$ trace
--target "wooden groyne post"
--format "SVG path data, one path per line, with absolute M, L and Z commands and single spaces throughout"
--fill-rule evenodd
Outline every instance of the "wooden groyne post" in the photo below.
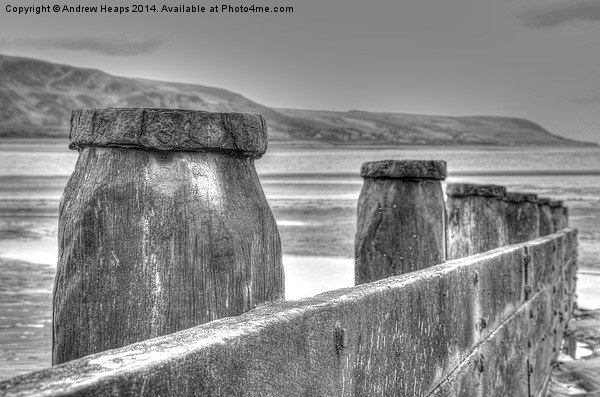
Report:
M 569 226 L 568 213 L 568 207 L 564 206 L 563 200 L 550 200 L 550 207 L 552 218 L 552 224 L 554 232 L 561 230 Z
M 254 167 L 254 160 L 264 154 L 268 142 L 264 119 L 260 115 L 157 109 L 101 109 L 72 111 L 70 148 L 79 150 L 79 158 L 61 201 L 59 217 L 59 259 L 54 291 L 53 336 L 53 365 L 91 354 L 174 332 L 223 317 L 239 315 L 263 302 L 284 298 L 284 281 L 279 233 Z
M 550 234 L 554 232 L 552 214 L 551 203 L 552 199 L 545 197 L 538 197 L 539 224 L 539 236 L 544 236 Z
M 465 257 L 507 245 L 509 240 L 507 223 L 503 199 L 506 194 L 506 187 L 494 185 L 462 184 L 448 184 L 446 188 L 447 199 L 446 206 L 448 216 L 447 227 L 448 249 L 447 256 L 449 260 Z
M 445 206 L 441 182 L 446 176 L 446 165 L 444 161 L 387 160 L 383 161 L 363 163 L 360 174 L 364 179 L 364 184 L 358 200 L 358 221 L 355 246 L 356 261 L 355 266 L 355 281 L 357 285 L 429 267 L 444 262 L 446 257 L 445 244 Z
M 539 236 L 539 220 L 538 197 L 536 194 L 512 192 L 508 192 L 505 197 L 505 208 L 508 227 L 509 239 L 509 244 L 515 244 L 533 240 Z

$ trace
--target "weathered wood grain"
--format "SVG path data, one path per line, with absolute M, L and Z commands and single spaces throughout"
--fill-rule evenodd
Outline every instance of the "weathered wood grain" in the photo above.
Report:
M 539 221 L 538 198 L 536 194 L 512 192 L 508 192 L 504 198 L 505 204 L 505 211 L 508 225 L 509 243 L 514 244 L 534 240 L 539 236 Z
M 284 280 L 278 229 L 263 192 L 254 167 L 254 159 L 243 152 L 191 151 L 161 151 L 132 148 L 80 146 L 80 156 L 61 200 L 59 220 L 59 258 L 54 293 L 54 314 L 53 363 L 57 364 L 93 353 L 126 345 L 190 327 L 223 317 L 239 315 L 263 302 L 284 298 Z M 129 124 L 112 119 L 108 121 L 123 128 Z
M 356 256 L 355 271 L 355 284 L 366 283 L 432 266 L 444 262 L 446 257 L 445 246 L 445 212 L 443 194 L 440 181 L 445 177 L 445 161 L 384 161 L 363 164 L 361 175 L 364 179 L 364 184 L 358 200 L 358 220 L 355 247 Z
M 361 169 L 361 176 L 364 178 L 383 178 L 406 179 L 422 179 L 445 180 L 447 173 L 447 164 L 443 161 L 397 160 L 382 160 L 384 161 L 367 162 L 362 164 Z
M 446 208 L 448 216 L 447 227 L 448 250 L 447 255 L 449 260 L 465 257 L 497 248 L 508 244 L 509 236 L 504 204 L 502 200 L 506 194 L 506 190 L 503 186 L 491 185 L 459 184 L 448 184 L 446 188 L 447 199 Z
M 267 130 L 265 121 L 261 115 L 241 113 L 218 113 L 199 111 L 172 109 L 142 108 L 108 108 L 104 109 L 77 109 L 72 112 L 70 139 L 70 148 L 91 147 L 134 147 L 161 150 L 205 151 L 210 150 L 239 153 L 257 158 L 265 153 L 267 146 Z
M 544 197 L 539 197 L 538 200 L 539 222 L 539 235 L 544 236 L 553 233 L 554 229 L 553 224 L 551 204 L 552 199 Z
M 563 201 L 559 200 L 551 200 L 550 205 L 551 212 L 552 218 L 552 223 L 553 231 L 558 231 L 563 229 L 569 226 L 568 217 L 568 207 L 564 206 Z

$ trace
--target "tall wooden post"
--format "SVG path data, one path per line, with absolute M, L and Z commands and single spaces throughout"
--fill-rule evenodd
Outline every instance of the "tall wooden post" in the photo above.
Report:
M 564 206 L 563 201 L 559 200 L 551 200 L 550 205 L 551 212 L 552 216 L 552 222 L 553 232 L 558 231 L 563 229 L 569 226 L 568 217 L 568 207 Z
M 553 225 L 551 205 L 551 199 L 544 197 L 538 197 L 539 223 L 539 236 L 543 236 L 548 235 L 553 233 Z
M 90 354 L 173 332 L 223 317 L 238 315 L 266 301 L 272 301 L 284 298 L 284 279 L 278 230 L 254 168 L 254 160 L 264 154 L 268 142 L 264 119 L 259 115 L 158 109 L 100 109 L 72 111 L 70 148 L 79 150 L 79 159 L 61 200 L 59 226 L 59 258 L 54 293 L 53 344 L 53 363 L 57 364 Z
M 429 267 L 445 261 L 445 213 L 443 193 L 440 182 L 446 178 L 446 163 L 442 161 L 417 161 L 407 160 L 401 161 L 387 160 L 362 164 L 361 175 L 365 180 L 358 202 L 358 223 L 355 248 L 356 252 L 355 277 L 356 284 L 361 284 Z
M 446 205 L 448 217 L 447 227 L 448 249 L 448 260 L 460 258 L 491 250 L 508 244 L 508 228 L 503 200 L 506 193 L 505 187 L 493 185 L 459 184 L 448 184 L 446 190 L 448 198 Z
M 539 212 L 537 202 L 539 197 L 535 194 L 508 192 L 505 197 L 506 214 L 509 234 L 509 244 L 515 244 L 530 241 L 539 237 Z

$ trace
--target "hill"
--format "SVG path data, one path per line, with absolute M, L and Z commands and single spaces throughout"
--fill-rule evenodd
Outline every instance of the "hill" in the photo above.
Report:
M 418 115 L 395 113 L 376 113 L 361 111 L 338 112 L 305 110 L 277 109 L 281 114 L 305 120 L 311 120 L 314 126 L 308 133 L 315 139 L 333 140 L 337 139 L 347 142 L 363 143 L 376 142 L 391 142 L 399 144 L 470 144 L 493 145 L 580 145 L 585 143 L 573 141 L 551 134 L 541 126 L 531 121 L 520 118 L 485 116 L 455 117 Z
M 470 117 L 451 117 L 368 112 L 362 111 L 336 112 L 308 110 L 275 109 L 254 102 L 240 95 L 224 89 L 191 84 L 166 82 L 114 76 L 98 70 L 56 64 L 38 60 L 0 55 L 0 137 L 36 138 L 67 137 L 71 108 L 122 107 L 153 107 L 191 109 L 224 112 L 249 112 L 262 114 L 268 122 L 270 141 L 305 141 L 341 144 L 456 144 L 517 145 L 579 145 L 584 144 L 551 134 L 539 125 L 525 119 L 480 116 Z

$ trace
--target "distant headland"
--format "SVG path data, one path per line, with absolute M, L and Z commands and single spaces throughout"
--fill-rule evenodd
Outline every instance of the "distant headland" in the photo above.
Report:
M 267 121 L 270 143 L 286 142 L 337 145 L 481 145 L 504 146 L 597 146 L 596 144 L 570 140 L 553 134 L 534 122 L 520 118 L 484 116 L 454 117 L 354 111 L 347 112 L 272 108 L 260 104 L 228 90 L 198 85 L 113 76 L 98 70 L 63 65 L 32 59 L 0 55 L 0 138 L 64 138 L 68 136 L 71 110 L 75 108 L 144 107 L 173 108 L 222 112 L 245 112 L 261 114 Z

